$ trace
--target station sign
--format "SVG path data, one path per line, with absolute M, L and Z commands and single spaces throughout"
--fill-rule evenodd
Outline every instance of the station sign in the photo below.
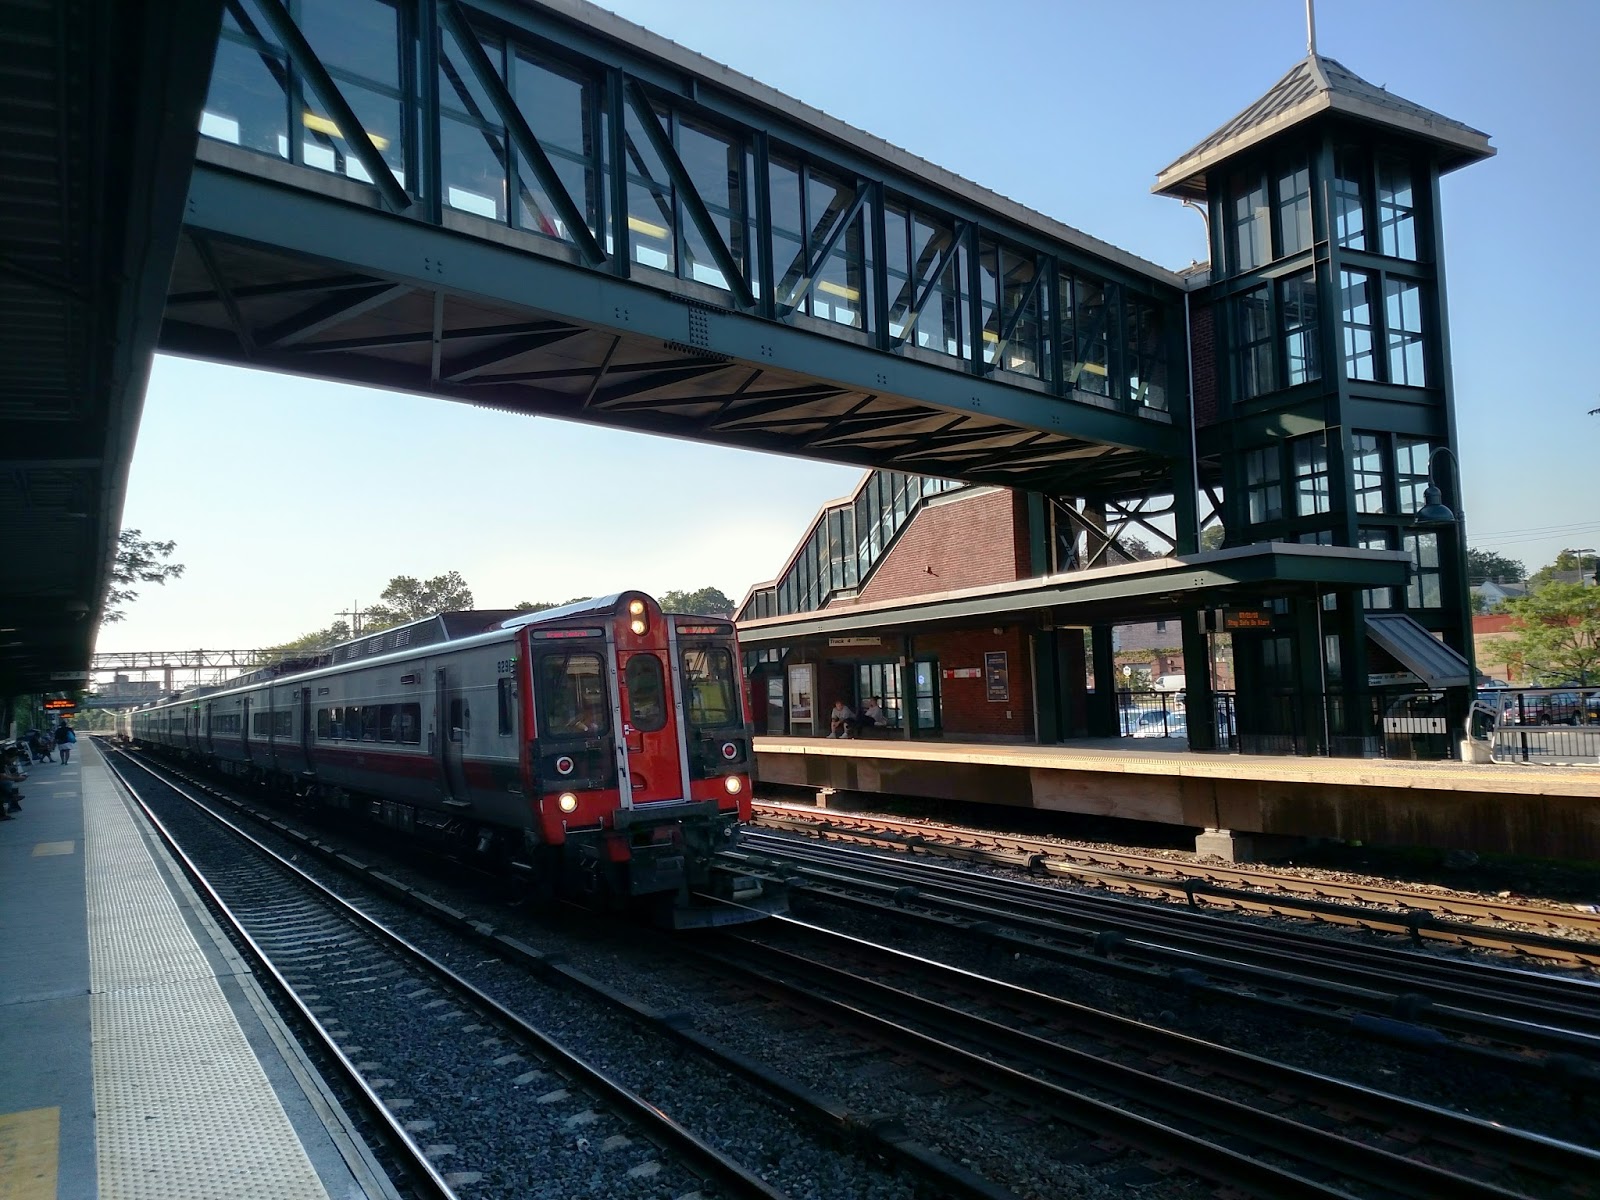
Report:
M 829 648 L 846 647 L 876 647 L 881 645 L 881 638 L 877 636 L 829 636 L 828 641 Z
M 1275 614 L 1268 609 L 1244 609 L 1231 608 L 1217 610 L 1218 632 L 1227 632 L 1257 630 L 1271 630 L 1274 626 Z
M 77 710 L 77 705 L 75 701 L 68 699 L 46 699 L 43 704 L 45 711 L 57 715 L 67 716 L 75 714 Z
M 70 682 L 87 682 L 90 673 L 86 670 L 71 670 L 67 671 L 53 671 L 48 674 L 51 681 Z

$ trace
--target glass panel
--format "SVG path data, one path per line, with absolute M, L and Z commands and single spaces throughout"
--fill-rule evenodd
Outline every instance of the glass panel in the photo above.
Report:
M 931 285 L 931 290 L 918 318 L 915 329 L 915 345 L 950 355 L 959 355 L 962 332 L 961 305 L 962 288 L 958 273 L 958 255 L 951 254 L 943 272 L 937 270 L 941 256 L 947 254 L 955 241 L 953 229 L 919 213 L 913 216 L 911 235 L 912 277 L 917 294 Z
M 1280 172 L 1277 182 L 1278 192 L 1278 230 L 1282 255 L 1292 255 L 1310 247 L 1312 243 L 1312 223 L 1310 173 L 1308 166 L 1303 160 L 1288 166 Z
M 341 81 L 338 87 L 360 123 L 365 134 L 398 179 L 404 183 L 403 112 L 401 102 L 387 95 Z M 303 160 L 307 165 L 371 183 L 371 176 L 350 148 L 347 137 L 321 105 L 308 95 L 307 107 L 301 117 L 304 129 Z
M 1263 264 L 1270 258 L 1270 240 L 1266 186 L 1260 177 L 1252 174 L 1238 174 L 1231 181 L 1228 217 L 1231 231 L 1235 273 L 1246 271 Z
M 1422 508 L 1429 477 L 1429 464 L 1432 448 L 1428 441 L 1397 435 L 1395 449 L 1397 502 L 1399 514 L 1414 514 Z
M 680 118 L 677 131 L 677 151 L 723 242 L 747 276 L 745 261 L 742 185 L 743 148 L 735 137 L 698 122 Z M 730 287 L 710 250 L 710 245 L 685 208 L 681 215 L 685 260 L 680 268 L 686 277 L 722 288 Z
M 384 0 L 317 0 L 299 5 L 297 24 L 319 59 L 327 68 L 347 71 L 371 81 L 398 88 L 400 84 L 399 65 L 399 13 L 395 5 Z
M 1277 446 L 1249 450 L 1246 455 L 1246 490 L 1250 522 L 1254 524 L 1281 519 L 1283 515 L 1280 456 Z
M 1341 271 L 1342 323 L 1346 377 L 1355 380 L 1373 380 L 1375 376 L 1375 361 L 1371 299 L 1371 278 L 1366 272 Z
M 1358 546 L 1363 549 L 1386 550 L 1393 548 L 1390 531 L 1382 528 L 1363 528 L 1358 531 Z M 1368 589 L 1363 592 L 1363 607 L 1372 610 L 1386 610 L 1394 607 L 1394 589 L 1387 587 L 1372 589 Z
M 609 728 L 609 712 L 601 657 L 593 654 L 578 653 L 570 655 L 548 655 L 540 660 L 538 674 L 541 724 L 540 737 L 585 737 L 605 733 Z
M 1309 516 L 1328 512 L 1330 508 L 1329 479 L 1325 435 L 1318 433 L 1295 440 L 1294 448 L 1296 511 L 1298 516 Z
M 1382 254 L 1413 260 L 1417 257 L 1412 177 L 1409 163 L 1391 156 L 1379 156 L 1377 163 L 1377 214 Z
M 910 213 L 891 201 L 884 205 L 885 241 L 884 253 L 889 301 L 889 331 L 892 338 L 900 339 L 906 336 L 905 323 L 909 309 L 915 303 L 915 288 L 910 276 L 909 240 L 910 236 Z
M 1004 361 L 1000 364 L 1004 369 L 1038 377 L 1042 375 L 1040 349 L 1041 327 L 1040 312 L 1043 289 L 1033 287 L 1038 271 L 1034 258 L 1003 249 L 1001 262 L 1003 286 L 1002 305 L 1002 329 L 1009 323 L 1012 327 L 1012 334 L 1004 349 Z
M 1074 325 L 1076 352 L 1068 381 L 1081 390 L 1104 396 L 1110 396 L 1109 347 L 1109 330 L 1111 311 L 1107 301 L 1105 285 L 1096 280 L 1079 276 L 1074 279 Z
M 1379 434 L 1355 433 L 1352 437 L 1352 463 L 1356 508 L 1360 513 L 1382 513 L 1386 511 L 1384 500 L 1382 449 Z
M 625 123 L 628 213 L 628 221 L 634 261 L 646 266 L 670 272 L 675 269 L 676 256 L 674 211 L 669 177 L 642 123 L 643 119 L 631 102 L 626 107 Z M 652 111 L 648 118 L 663 122 L 663 115 Z
M 1396 384 L 1420 387 L 1427 385 L 1421 304 L 1421 288 L 1418 284 L 1392 279 L 1385 279 L 1386 329 L 1389 381 Z
M 218 41 L 210 87 L 200 121 L 200 134 L 280 158 L 290 156 L 287 124 L 286 67 L 276 56 L 255 50 L 225 37 Z
M 1282 284 L 1281 311 L 1285 337 L 1286 386 L 1292 386 L 1321 378 L 1318 351 L 1318 310 L 1315 275 L 1313 270 L 1285 279 Z
M 440 130 L 441 177 L 445 203 L 451 207 L 501 221 L 506 219 L 506 175 L 504 165 L 504 139 L 500 134 L 478 126 L 441 118 Z
M 1166 347 L 1164 313 L 1159 306 L 1143 301 L 1128 300 L 1126 307 L 1126 347 L 1124 360 L 1128 370 L 1128 395 L 1138 406 L 1163 411 L 1167 409 L 1166 386 Z
M 501 122 L 500 116 L 462 53 L 460 46 L 448 29 L 440 29 L 441 44 L 439 89 L 441 106 L 458 114 L 472 117 L 499 126 Z M 502 79 L 504 73 L 502 49 L 497 41 L 480 38 L 480 45 Z
M 592 136 L 594 89 L 588 81 L 567 75 L 517 52 L 513 93 L 519 110 L 551 162 L 568 195 L 592 231 L 599 231 L 602 196 L 596 169 L 599 156 Z M 571 234 L 530 165 L 519 158 L 519 226 L 561 240 L 570 240 Z
M 1235 297 L 1234 316 L 1238 394 L 1241 399 L 1249 399 L 1273 390 L 1272 365 L 1272 333 L 1269 289 L 1264 286 Z
M 865 311 L 869 300 L 867 284 L 861 267 L 868 256 L 864 226 L 865 207 L 840 235 L 826 261 L 819 265 L 808 301 L 809 310 L 816 316 L 859 328 L 866 328 Z M 806 188 L 808 229 L 806 258 L 813 262 L 828 240 L 848 214 L 856 199 L 855 188 L 810 171 Z
M 1000 333 L 999 290 L 999 248 L 994 242 L 980 239 L 977 252 L 978 274 L 978 323 L 981 333 L 981 354 L 983 363 L 993 364 L 998 346 Z
M 1357 250 L 1366 250 L 1365 219 L 1363 189 L 1364 166 L 1359 155 L 1353 150 L 1340 150 L 1336 156 L 1334 187 L 1335 221 L 1335 234 L 1342 247 Z
M 799 167 L 774 156 L 769 159 L 768 193 L 771 212 L 772 268 L 777 302 L 781 305 L 793 305 L 805 271 L 803 223 Z
M 686 649 L 682 654 L 683 676 L 686 693 L 687 721 L 693 727 L 727 727 L 741 724 L 742 718 L 738 700 L 738 683 L 735 677 L 731 654 L 721 646 Z
M 1407 588 L 1407 605 L 1411 608 L 1440 608 L 1443 604 L 1438 535 L 1434 533 L 1416 533 L 1403 536 L 1404 548 L 1412 557 L 1414 569 Z

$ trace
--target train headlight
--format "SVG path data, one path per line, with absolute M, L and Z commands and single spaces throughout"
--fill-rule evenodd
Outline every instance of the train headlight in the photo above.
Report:
M 741 778 L 737 776 L 727 776 L 725 779 L 725 788 L 730 795 L 737 795 L 742 791 L 743 785 Z
M 629 605 L 629 612 L 631 616 L 641 616 L 645 613 L 646 607 L 643 601 L 639 599 L 633 599 Z
M 630 617 L 630 628 L 635 635 L 644 635 L 648 629 L 648 620 L 645 601 L 637 598 L 629 602 L 628 609 Z
M 570 814 L 575 811 L 578 805 L 578 799 L 575 793 L 571 792 L 562 792 L 558 798 L 558 805 L 562 812 Z
M 646 620 L 642 618 L 635 618 L 630 623 L 630 627 L 633 633 L 637 635 L 643 635 L 647 630 L 648 626 Z

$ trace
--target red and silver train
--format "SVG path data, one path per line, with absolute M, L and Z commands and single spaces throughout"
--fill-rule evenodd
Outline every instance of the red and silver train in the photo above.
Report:
M 317 803 L 359 811 L 402 832 L 429 835 L 533 873 L 540 882 L 605 896 L 672 899 L 677 924 L 697 923 L 686 906 L 695 893 L 753 902 L 753 882 L 711 870 L 711 858 L 750 816 L 751 730 L 734 628 L 727 620 L 664 613 L 648 594 L 627 592 L 535 613 L 450 612 L 346 642 L 314 661 L 262 673 L 125 714 L 123 733 L 133 741 Z

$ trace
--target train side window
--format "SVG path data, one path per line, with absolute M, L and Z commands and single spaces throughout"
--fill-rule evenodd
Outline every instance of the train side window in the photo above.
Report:
M 515 679 L 508 677 L 498 679 L 498 734 L 503 737 L 513 735 L 515 706 L 517 696 Z
M 628 693 L 629 719 L 634 728 L 642 732 L 651 732 L 661 729 L 666 723 L 665 691 L 664 676 L 660 661 L 654 654 L 643 652 L 630 658 L 625 669 L 625 680 Z
M 330 710 L 331 722 L 328 737 L 332 740 L 340 740 L 343 736 L 343 707 L 335 706 Z
M 420 704 L 414 703 L 399 704 L 398 733 L 397 739 L 400 743 L 415 745 L 420 744 Z
M 452 698 L 449 704 L 449 737 L 452 742 L 464 743 L 467 737 L 465 707 L 463 700 L 459 698 Z
M 393 742 L 398 740 L 399 723 L 397 717 L 397 709 L 395 705 L 382 705 L 379 710 L 378 740 L 386 742 Z
M 540 660 L 537 675 L 537 709 L 541 737 L 568 738 L 599 736 L 609 731 L 609 709 L 603 664 L 600 656 L 591 653 L 548 654 Z

